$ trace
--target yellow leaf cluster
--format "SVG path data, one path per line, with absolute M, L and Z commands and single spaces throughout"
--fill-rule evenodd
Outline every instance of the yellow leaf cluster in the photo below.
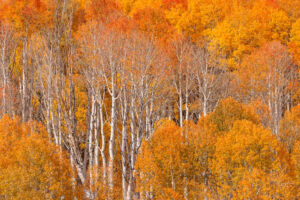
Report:
M 71 170 L 69 162 L 63 152 L 57 147 L 49 143 L 48 141 L 46 132 L 41 125 L 33 123 L 29 124 L 24 124 L 20 123 L 19 119 L 12 119 L 5 115 L 0 121 L 0 154 L 2 159 L 0 161 L 0 196 L 6 199 L 58 199 L 62 197 L 68 199 L 72 198 L 73 194 L 72 187 Z

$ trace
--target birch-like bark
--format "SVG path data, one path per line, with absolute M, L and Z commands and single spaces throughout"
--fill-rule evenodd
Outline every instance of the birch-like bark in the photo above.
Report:
M 106 182 L 107 174 L 107 164 L 105 152 L 105 145 L 106 139 L 105 141 L 104 124 L 103 107 L 103 102 L 102 100 L 99 104 L 99 108 L 100 126 L 101 144 L 100 152 L 102 160 L 102 173 L 103 183 L 105 187 L 107 182 L 107 180 Z
M 184 98 L 183 93 L 185 89 L 184 87 L 184 83 L 188 77 L 188 65 L 187 56 L 189 52 L 189 47 L 188 42 L 181 38 L 178 38 L 178 40 L 174 41 L 171 48 L 174 48 L 175 54 L 175 58 L 173 62 L 175 63 L 175 66 L 171 66 L 172 77 L 172 81 L 176 91 L 178 98 L 177 104 L 178 106 L 179 126 L 182 127 L 184 118 L 183 113 L 183 103 Z
M 115 139 L 115 134 L 116 114 L 116 97 L 115 72 L 113 71 L 111 75 L 112 75 L 111 80 L 111 88 L 112 86 L 111 93 L 111 99 L 112 103 L 111 108 L 111 113 L 110 130 L 109 149 L 109 154 L 108 173 L 108 183 L 110 192 L 109 193 L 109 197 L 111 200 L 114 187 L 114 182 L 113 178 L 114 174 L 114 159 Z
M 186 113 L 185 117 L 185 120 L 188 121 L 189 119 L 189 90 L 188 86 L 189 84 L 187 79 L 186 82 L 185 87 L 186 85 L 185 90 L 185 99 L 186 111 L 185 115 Z
M 89 182 L 90 196 L 91 194 L 90 199 L 93 199 L 92 189 L 94 184 L 93 169 L 94 165 L 93 160 L 94 162 L 94 154 L 93 149 L 94 151 L 93 144 L 93 137 L 95 129 L 96 108 L 96 102 L 93 91 L 90 92 L 91 98 L 91 106 L 89 126 L 89 132 L 88 137 L 89 137 L 88 141 L 89 161 Z M 92 88 L 91 90 L 93 90 Z
M 122 166 L 122 186 L 123 200 L 126 200 L 127 198 L 127 157 L 126 151 L 127 141 L 127 119 L 128 111 L 126 87 L 123 88 L 123 93 L 121 106 L 122 118 L 122 139 L 121 148 Z
M 128 182 L 127 195 L 126 199 L 129 200 L 132 198 L 132 193 L 134 177 L 133 176 L 133 170 L 135 162 L 135 158 L 136 142 L 137 140 L 135 122 L 136 124 L 136 119 L 134 111 L 134 104 L 135 99 L 136 98 L 132 97 L 130 107 L 130 128 L 131 138 L 130 153 L 129 170 L 130 170 L 128 180 L 129 178 Z
M 27 74 L 26 76 L 27 70 L 27 39 L 24 39 L 23 41 L 22 58 L 22 92 L 22 96 L 21 100 L 22 104 L 22 120 L 24 123 L 27 119 L 26 115 L 27 111 L 26 112 L 27 106 L 26 107 L 27 100 L 26 102 L 27 96 Z
M 183 125 L 183 99 L 182 95 L 183 97 L 182 90 L 181 74 L 178 76 L 180 76 L 179 81 L 179 87 L 178 91 L 179 101 L 179 119 L 180 123 L 179 124 L 181 128 Z
M 14 60 L 15 59 L 12 59 L 15 53 L 15 50 L 17 42 L 15 42 L 14 35 L 14 30 L 10 26 L 3 23 L 4 24 L 0 24 L 0 66 L 1 74 L 0 76 L 2 80 L 2 114 L 12 114 L 11 112 L 13 111 L 11 105 L 12 105 L 12 101 L 11 101 L 13 97 L 11 91 L 12 93 L 11 80 L 12 80 L 11 65 Z
M 96 117 L 94 133 L 94 173 L 94 185 L 96 185 L 96 187 L 94 191 L 94 197 L 95 199 L 98 195 L 98 190 L 97 185 L 99 178 L 99 144 L 99 129 L 100 125 L 99 112 L 97 112 L 98 108 L 97 110 L 98 105 L 99 104 L 95 103 Z
M 201 117 L 201 113 L 205 117 L 208 113 L 214 106 L 222 96 L 222 91 L 218 90 L 221 88 L 221 83 L 219 86 L 218 84 L 223 76 L 224 70 L 219 64 L 217 59 L 214 53 L 204 47 L 205 48 L 196 47 L 196 46 L 192 48 L 192 71 L 194 71 L 196 84 L 198 89 L 200 107 L 199 118 Z
M 1 49 L 1 60 L 2 78 L 2 88 L 3 86 L 2 95 L 2 99 L 3 103 L 2 104 L 3 114 L 6 114 L 7 110 L 6 101 L 6 96 L 7 78 L 7 70 L 5 65 L 6 65 L 5 59 L 6 57 L 6 42 L 7 44 L 6 38 L 2 38 Z M 5 27 L 1 26 L 1 31 L 4 37 L 5 37 L 5 34 L 3 28 Z

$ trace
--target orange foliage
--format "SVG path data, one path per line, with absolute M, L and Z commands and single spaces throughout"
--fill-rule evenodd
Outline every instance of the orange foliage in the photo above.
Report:
M 300 159 L 300 69 L 300 5 L 298 0 L 91 0 L 57 1 L 58 5 L 50 0 L 0 0 L 0 101 L 12 101 L 10 111 L 0 111 L 14 115 L 24 114 L 20 107 L 31 109 L 30 118 L 42 121 L 51 133 L 47 133 L 42 125 L 36 122 L 21 123 L 17 117 L 13 119 L 5 115 L 0 121 L 0 199 L 76 199 L 83 199 L 82 194 L 95 193 L 95 199 L 119 199 L 124 189 L 129 187 L 128 195 L 137 196 L 141 199 L 181 200 L 190 199 L 299 199 Z M 217 59 L 194 63 L 191 51 L 205 46 L 202 51 L 214 50 Z M 209 92 L 207 105 L 212 112 L 198 119 L 201 113 L 196 100 L 201 99 L 201 83 Z M 177 105 L 186 105 L 181 114 L 198 122 L 185 121 L 181 128 L 175 123 L 178 112 Z M 179 75 L 186 88 L 180 88 L 180 99 L 176 93 L 176 80 L 170 75 Z M 198 66 L 207 71 L 217 69 L 212 73 L 208 72 L 210 78 L 193 74 Z M 58 134 L 62 141 L 59 147 L 52 144 L 52 134 Z M 104 168 L 110 156 L 115 164 L 113 170 Z M 115 137 L 109 138 L 110 124 L 116 124 Z M 72 153 L 72 167 L 67 153 L 63 151 L 65 147 Z M 107 170 L 112 173 L 113 185 L 108 183 Z M 112 95 L 110 82 L 116 85 L 116 95 Z M 137 154 L 136 168 L 128 168 Z M 47 75 L 54 78 L 46 83 L 42 74 Z M 221 79 L 210 85 L 208 79 Z M 84 183 L 84 193 L 78 182 Z M 235 87 L 224 85 L 231 81 Z M 135 146 L 143 139 L 141 148 Z M 94 97 L 98 100 L 90 107 Z M 163 119 L 167 116 L 174 121 Z M 238 97 L 238 101 L 234 99 L 230 95 Z
M 217 198 L 221 199 L 234 197 L 234 199 L 244 199 L 249 197 L 259 199 L 269 199 L 273 197 L 287 199 L 296 199 L 297 189 L 295 181 L 293 178 L 294 171 L 290 162 L 289 155 L 280 145 L 274 136 L 272 136 L 270 131 L 260 126 L 246 120 L 236 121 L 233 127 L 228 133 L 217 140 L 215 157 L 212 163 L 212 170 L 215 175 L 218 184 L 217 191 Z
M 216 107 L 214 112 L 207 116 L 208 120 L 216 125 L 218 131 L 221 132 L 226 132 L 230 130 L 236 120 L 247 120 L 252 122 L 256 124 L 259 124 L 259 120 L 257 115 L 251 110 L 244 105 L 239 103 L 235 100 L 232 98 L 226 98 L 228 99 L 221 100 L 217 107 Z
M 300 141 L 300 104 L 296 105 L 298 106 L 293 107 L 290 111 L 286 111 L 284 117 L 281 121 L 280 124 L 280 128 L 279 137 L 281 141 L 285 144 L 289 152 L 292 152 L 294 147 L 295 142 Z
M 164 8 L 169 9 L 170 9 L 179 5 L 184 6 L 182 7 L 187 8 L 188 2 L 188 0 L 163 0 L 162 3 Z
M 51 10 L 52 6 L 50 7 L 51 3 L 46 0 L 8 0 L 4 4 L 0 6 L 0 11 L 4 20 L 11 24 L 18 30 L 20 35 L 23 36 L 30 34 L 37 30 L 42 29 L 46 26 L 51 26 L 51 15 L 53 14 L 53 10 Z
M 159 40 L 166 41 L 168 38 L 172 33 L 172 29 L 170 25 L 168 20 L 165 17 L 162 11 L 158 9 L 150 8 L 144 8 L 146 9 L 141 9 L 136 11 L 133 16 L 133 18 L 136 22 L 140 30 L 154 37 Z
M 138 182 L 138 190 L 141 194 L 146 195 L 150 193 L 158 199 L 184 199 L 185 196 L 190 199 L 201 199 L 208 195 L 208 191 L 211 189 L 209 185 L 212 181 L 210 176 L 209 161 L 213 157 L 215 140 L 214 131 L 216 131 L 215 126 L 204 119 L 202 119 L 197 125 L 191 122 L 186 122 L 183 128 L 178 127 L 173 121 L 163 120 L 151 139 L 143 144 L 141 152 L 139 155 L 137 163 Z
M 75 194 L 72 189 L 73 185 L 71 177 L 71 168 L 68 160 L 66 156 L 59 148 L 48 142 L 47 134 L 45 130 L 40 124 L 34 123 L 30 123 L 24 124 L 20 123 L 19 119 L 12 119 L 5 115 L 0 121 L 0 152 L 1 156 L 0 165 L 0 196 L 4 197 L 7 199 L 58 199 L 63 196 L 68 199 L 72 198 Z
M 251 52 L 265 43 L 274 40 L 278 40 L 285 44 L 288 42 L 289 36 L 289 30 L 291 25 L 290 20 L 285 12 L 268 5 L 262 0 L 256 0 L 250 8 L 241 6 L 234 6 L 232 13 L 226 16 L 224 20 L 213 29 L 210 35 L 213 45 L 217 44 L 219 46 L 219 50 L 227 57 L 227 65 L 235 69 L 244 56 L 250 54 Z

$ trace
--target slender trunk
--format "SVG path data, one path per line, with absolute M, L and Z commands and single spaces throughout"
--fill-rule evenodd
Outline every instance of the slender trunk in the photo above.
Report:
M 55 92 L 57 96 L 57 115 L 56 120 L 57 128 L 59 139 L 59 145 L 61 149 L 62 147 L 62 140 L 61 123 L 61 98 L 60 94 L 61 88 L 61 82 L 58 82 L 57 78 L 55 78 Z M 59 74 L 59 81 L 61 81 L 61 74 Z
M 99 112 L 96 111 L 96 119 L 94 133 L 94 138 L 95 142 L 94 147 L 94 184 L 98 185 L 97 184 L 98 180 L 99 160 L 99 127 L 100 125 Z M 97 198 L 97 196 L 98 188 L 96 188 L 94 192 L 94 197 Z M 96 108 L 98 107 L 95 104 L 95 110 L 97 110 Z
M 72 192 L 73 194 L 72 197 L 75 193 L 76 182 L 75 173 L 74 158 L 72 149 L 70 149 L 70 156 L 71 172 L 72 188 Z
M 172 190 L 175 191 L 176 191 L 176 183 L 175 183 L 173 171 L 171 169 L 171 182 Z
M 151 125 L 150 124 L 150 113 L 149 104 L 147 104 L 146 107 L 146 124 L 145 137 L 148 139 L 150 136 L 150 131 L 151 133 L 150 129 Z
M 27 89 L 27 79 L 26 75 L 27 67 L 27 57 L 26 53 L 27 49 L 27 41 L 26 38 L 23 42 L 23 46 L 22 63 L 22 102 L 22 121 L 25 122 L 26 120 L 26 111 L 27 107 L 26 107 Z
M 149 139 L 151 137 L 152 133 L 151 117 L 152 116 L 154 100 L 152 99 L 154 98 L 153 95 L 149 98 L 151 98 L 150 103 L 150 107 L 149 109 L 149 104 L 147 104 L 146 109 L 146 137 L 145 135 L 146 139 Z
M 184 199 L 187 200 L 188 200 L 188 187 L 187 182 L 188 182 L 185 170 L 184 171 Z
M 3 88 L 2 92 L 3 106 L 3 112 L 5 115 L 7 111 L 6 108 L 6 94 L 7 78 L 6 74 L 5 57 L 5 53 L 6 43 L 4 40 L 2 48 L 1 64 L 3 79 Z
M 46 110 L 46 123 L 47 125 L 46 126 L 48 134 L 51 134 L 51 128 L 50 113 L 50 102 L 49 98 L 48 98 Z
M 57 129 L 55 126 L 54 119 L 54 113 L 52 109 L 53 109 L 51 105 L 51 113 L 52 111 L 51 117 L 51 121 L 53 133 L 55 141 L 55 144 L 58 145 L 59 145 L 59 139 Z
M 103 169 L 102 170 L 102 174 L 103 178 L 104 186 L 106 186 L 107 170 L 106 158 L 105 153 L 105 140 L 104 125 L 103 108 L 103 104 L 101 101 L 99 104 L 100 126 L 101 142 L 101 147 L 100 152 L 102 160 L 102 165 Z
M 92 90 L 91 95 L 91 111 L 88 111 L 92 113 L 90 113 L 89 136 L 89 144 L 88 148 L 89 154 L 89 182 L 90 196 L 91 194 L 90 199 L 93 199 L 92 189 L 94 184 L 93 175 L 93 169 L 94 165 L 93 161 L 94 157 L 93 150 L 93 132 L 95 128 L 95 116 L 96 110 L 95 106 L 96 102 L 94 95 L 94 93 Z
M 122 184 L 123 200 L 126 200 L 127 198 L 127 173 L 126 156 L 126 152 L 127 134 L 127 109 L 126 94 L 124 94 L 124 103 L 122 113 L 123 113 L 122 128 L 122 143 L 121 147 L 122 165 Z
M 131 140 L 130 156 L 129 167 L 129 178 L 127 191 L 127 195 L 126 199 L 129 200 L 130 200 L 132 196 L 133 182 L 133 169 L 135 162 L 135 155 L 136 143 L 137 139 L 136 138 L 135 123 L 136 121 L 134 111 L 134 99 L 133 97 L 131 101 L 130 112 L 130 122 Z
M 205 95 L 204 94 L 203 103 L 203 116 L 205 117 L 207 114 L 207 99 Z
M 115 114 L 116 110 L 116 103 L 115 78 L 115 74 L 113 71 L 111 79 L 112 77 L 111 84 L 112 82 L 111 96 L 112 100 L 111 111 L 111 119 L 110 126 L 111 130 L 110 131 L 109 150 L 109 161 L 108 166 L 109 164 L 108 175 L 108 183 L 110 192 L 109 193 L 109 199 L 112 199 L 112 195 L 114 187 L 113 173 L 114 169 L 114 154 L 115 136 L 115 128 L 116 118 Z
M 185 94 L 185 99 L 186 111 L 185 115 L 186 114 L 185 120 L 188 121 L 189 119 L 189 106 L 188 108 L 189 101 L 188 96 L 189 98 L 188 87 L 188 83 L 186 83 Z
M 183 125 L 183 104 L 182 91 L 181 86 L 180 84 L 179 93 L 179 115 L 180 127 L 184 126 Z

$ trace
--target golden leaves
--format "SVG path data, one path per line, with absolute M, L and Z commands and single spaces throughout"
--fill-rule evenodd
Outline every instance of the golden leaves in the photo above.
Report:
M 59 148 L 48 142 L 47 135 L 44 128 L 40 124 L 32 123 L 23 124 L 17 119 L 12 119 L 5 115 L 0 122 L 0 152 L 1 156 L 0 165 L 0 195 L 4 195 L 10 199 L 56 199 L 62 196 L 68 198 L 72 196 L 72 182 L 70 177 L 71 169 L 68 161 L 64 153 Z

